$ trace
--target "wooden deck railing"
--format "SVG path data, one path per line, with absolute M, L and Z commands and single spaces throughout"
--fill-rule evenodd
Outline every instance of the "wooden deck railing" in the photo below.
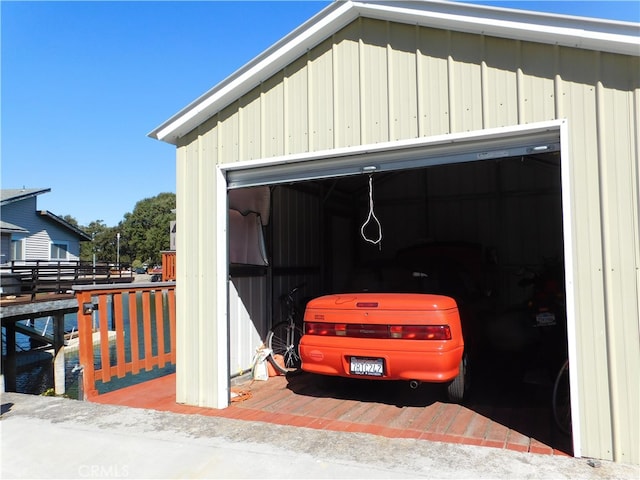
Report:
M 73 285 L 129 283 L 133 281 L 132 274 L 124 275 L 120 269 L 115 274 L 109 265 L 103 264 L 94 265 L 86 262 L 74 261 L 45 261 L 36 260 L 32 261 L 11 261 L 9 274 L 20 280 L 20 293 L 30 294 L 33 300 L 38 293 L 64 293 L 72 289 Z
M 79 362 L 83 369 L 83 397 L 88 399 L 99 394 L 97 382 L 107 383 L 115 379 L 119 379 L 162 368 L 169 364 L 175 365 L 175 282 L 134 284 L 116 286 L 74 286 L 78 304 Z

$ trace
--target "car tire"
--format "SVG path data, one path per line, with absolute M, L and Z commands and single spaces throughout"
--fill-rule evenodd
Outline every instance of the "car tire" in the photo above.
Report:
M 465 353 L 460 361 L 459 372 L 456 378 L 452 382 L 447 385 L 447 396 L 450 402 L 461 403 L 465 398 L 469 389 L 470 380 L 469 375 L 470 369 L 469 371 L 468 357 L 466 353 Z

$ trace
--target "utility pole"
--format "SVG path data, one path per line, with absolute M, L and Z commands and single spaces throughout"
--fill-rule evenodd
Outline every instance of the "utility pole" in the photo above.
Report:
M 95 243 L 94 244 L 95 236 L 95 232 L 92 232 L 92 250 L 93 270 L 93 282 L 95 285 L 96 266 L 96 262 Z
M 120 233 L 118 232 L 116 236 L 117 238 L 117 266 L 119 272 L 120 270 Z

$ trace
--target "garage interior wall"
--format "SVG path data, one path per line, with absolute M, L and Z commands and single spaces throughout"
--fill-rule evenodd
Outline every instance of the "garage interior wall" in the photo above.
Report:
M 577 375 L 581 455 L 639 464 L 640 387 L 639 304 L 640 290 L 640 204 L 639 195 L 640 63 L 637 57 L 476 35 L 361 18 L 337 33 L 179 140 L 177 162 L 178 221 L 186 227 L 178 230 L 178 319 L 199 319 L 178 321 L 178 399 L 188 404 L 216 406 L 206 386 L 218 376 L 221 359 L 208 341 L 217 321 L 210 316 L 219 309 L 211 292 L 227 277 L 213 278 L 208 272 L 225 271 L 216 255 L 220 240 L 215 213 L 226 211 L 214 201 L 220 185 L 216 165 L 382 142 L 563 119 L 568 119 L 568 181 L 571 186 L 571 218 L 576 327 L 574 333 L 577 365 L 571 365 Z M 269 285 L 275 299 L 283 286 Z M 274 250 L 274 255 L 286 256 L 288 252 Z M 451 214 L 438 209 L 434 216 Z
M 270 235 L 275 293 L 281 293 L 302 282 L 306 283 L 304 293 L 310 297 L 360 289 L 354 279 L 365 271 L 377 271 L 392 266 L 399 251 L 405 248 L 432 242 L 460 243 L 478 245 L 485 255 L 493 255 L 493 260 L 484 260 L 494 271 L 484 270 L 482 286 L 492 298 L 486 301 L 501 303 L 491 308 L 505 308 L 525 302 L 530 291 L 517 285 L 527 271 L 538 268 L 544 262 L 562 262 L 563 240 L 559 151 L 548 155 L 536 155 L 440 166 L 374 175 L 374 211 L 382 226 L 383 240 L 380 246 L 368 243 L 361 237 L 361 227 L 369 213 L 368 176 L 328 179 L 273 186 L 273 228 Z

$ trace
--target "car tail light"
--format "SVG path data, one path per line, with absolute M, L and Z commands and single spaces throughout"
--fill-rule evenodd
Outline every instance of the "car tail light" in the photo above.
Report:
M 326 336 L 327 335 L 335 335 L 335 325 L 329 323 L 317 322 L 305 322 L 305 334 L 314 335 Z
M 337 324 L 321 322 L 305 322 L 305 334 L 313 335 L 326 336 L 347 336 L 347 331 L 346 324 Z
M 410 325 L 408 326 L 400 326 L 390 327 L 395 329 L 392 338 L 396 338 L 420 340 L 451 340 L 452 337 L 450 327 L 447 325 L 420 325 L 418 326 Z
M 357 302 L 356 305 L 356 307 L 361 308 L 377 308 L 379 304 L 377 303 L 379 302 Z
M 322 322 L 305 322 L 305 334 L 311 335 L 328 336 L 340 336 L 356 338 L 399 339 L 414 340 L 451 340 L 452 336 L 450 327 L 447 325 L 388 325 L 366 324 L 337 324 Z

